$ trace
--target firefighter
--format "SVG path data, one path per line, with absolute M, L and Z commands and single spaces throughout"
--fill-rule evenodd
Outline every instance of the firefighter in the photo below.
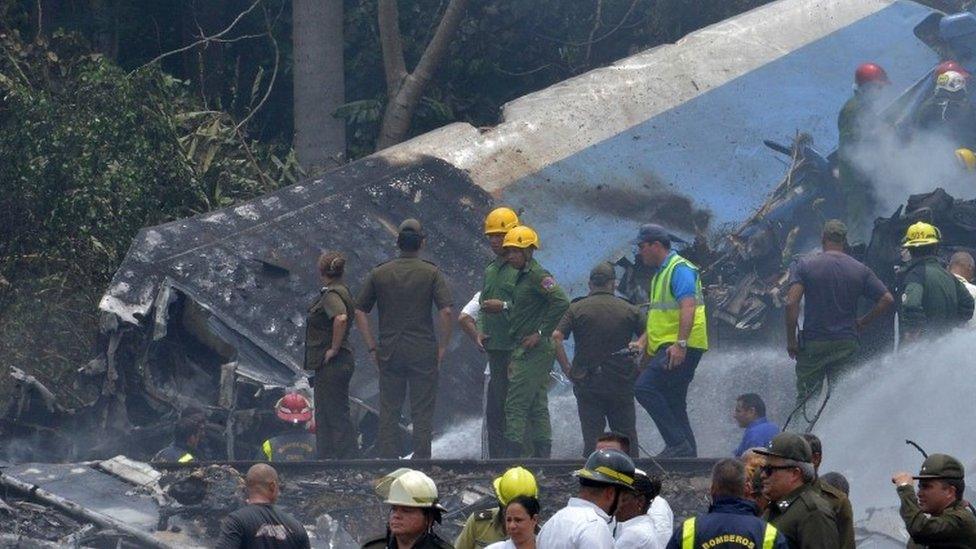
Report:
M 926 222 L 918 222 L 908 227 L 902 246 L 909 251 L 911 259 L 901 272 L 902 290 L 899 320 L 902 339 L 907 342 L 919 339 L 923 336 L 936 335 L 955 327 L 962 326 L 973 317 L 974 300 L 962 283 L 942 267 L 938 255 L 941 234 L 938 228 Z
M 698 268 L 671 249 L 671 237 L 661 225 L 647 224 L 640 227 L 637 242 L 642 261 L 658 269 L 651 282 L 650 300 L 645 332 L 633 346 L 645 353 L 650 362 L 637 379 L 635 387 L 636 399 L 651 417 L 667 446 L 657 457 L 697 457 L 697 446 L 687 413 L 687 393 L 699 362 L 708 348 L 705 308 Z
M 384 536 L 370 540 L 363 544 L 363 549 L 449 549 L 453 547 L 434 531 L 435 525 L 441 523 L 444 507 L 440 505 L 437 486 L 431 478 L 422 472 L 410 469 L 403 468 L 395 471 L 380 480 L 376 487 L 376 492 L 390 508 L 387 525 L 387 531 Z
M 934 132 L 945 137 L 950 142 L 969 149 L 976 147 L 976 115 L 968 98 L 967 77 L 964 73 L 950 70 L 937 75 L 934 93 L 921 104 L 916 114 L 916 123 L 919 129 Z
M 526 226 L 519 226 L 508 231 L 503 242 L 507 261 L 517 272 L 509 314 L 510 335 L 517 346 L 512 353 L 508 370 L 508 390 L 505 403 L 505 433 L 506 457 L 519 457 L 525 447 L 531 446 L 533 457 L 549 458 L 551 450 L 551 427 L 549 419 L 547 393 L 549 376 L 555 357 L 552 343 L 549 337 L 568 308 L 569 301 L 553 276 L 533 258 L 533 254 L 540 244 L 538 236 L 534 230 Z
M 513 292 L 518 271 L 505 261 L 503 244 L 505 235 L 509 230 L 519 225 L 519 220 L 515 211 L 506 207 L 500 207 L 491 211 L 486 217 L 484 223 L 484 233 L 495 256 L 485 269 L 483 286 L 478 299 L 478 312 L 476 316 L 463 310 L 459 322 L 481 351 L 487 354 L 490 374 L 487 391 L 486 416 L 489 457 L 496 458 L 502 456 L 504 448 L 505 402 L 508 385 L 508 367 L 515 344 L 509 332 L 509 311 L 514 297 Z
M 162 449 L 152 458 L 152 462 L 173 462 L 186 463 L 197 459 L 194 455 L 203 437 L 204 431 L 204 420 L 202 415 L 192 414 L 180 418 L 174 426 L 173 440 L 169 445 Z
M 439 371 L 453 328 L 452 296 L 444 275 L 435 264 L 419 257 L 427 237 L 417 219 L 407 219 L 400 224 L 397 237 L 400 256 L 373 268 L 364 282 L 357 299 L 356 324 L 379 371 L 380 415 L 377 439 L 377 455 L 384 458 L 400 457 L 400 428 L 401 410 L 409 391 L 411 420 L 413 424 L 412 444 L 414 458 L 431 458 L 432 423 L 437 394 Z M 367 316 L 375 305 L 378 310 L 380 339 L 378 347 Z M 436 307 L 440 338 L 435 337 L 432 309 Z
M 274 462 L 289 461 L 308 461 L 316 458 L 316 438 L 314 433 L 310 431 L 311 422 L 313 418 L 313 407 L 305 396 L 297 392 L 289 392 L 276 402 L 275 407 L 276 417 L 287 424 L 287 430 L 283 433 L 264 441 L 256 459 Z
M 868 174 L 864 172 L 855 165 L 855 157 L 865 146 L 869 147 L 881 128 L 880 112 L 884 89 L 891 83 L 884 69 L 875 63 L 862 63 L 855 71 L 853 96 L 846 102 L 838 116 L 839 141 L 838 146 L 838 174 L 841 192 L 844 202 L 846 223 L 859 231 L 863 230 L 872 210 L 874 201 L 873 187 Z
M 469 516 L 461 532 L 454 543 L 455 549 L 481 549 L 493 543 L 505 540 L 507 536 L 503 509 L 514 499 L 521 496 L 526 496 L 534 498 L 538 497 L 538 487 L 534 475 L 526 469 L 520 466 L 507 469 L 503 475 L 495 479 L 493 484 L 499 506 L 480 511 Z

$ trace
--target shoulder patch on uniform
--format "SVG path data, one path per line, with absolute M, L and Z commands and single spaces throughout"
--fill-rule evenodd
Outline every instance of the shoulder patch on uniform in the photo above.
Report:
M 554 277 L 548 275 L 541 280 L 541 285 L 544 289 L 549 290 L 556 287 L 557 283 Z

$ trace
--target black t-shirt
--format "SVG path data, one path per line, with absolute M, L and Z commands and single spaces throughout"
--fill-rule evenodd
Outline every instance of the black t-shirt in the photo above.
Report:
M 308 536 L 303 525 L 289 514 L 270 504 L 249 504 L 228 515 L 222 523 L 220 538 L 216 546 L 219 549 L 308 549 L 310 545 Z
M 873 302 L 877 302 L 888 290 L 870 268 L 841 252 L 829 251 L 801 258 L 790 269 L 789 286 L 798 283 L 803 284 L 805 305 L 804 310 L 803 335 L 806 340 L 829 341 L 857 339 L 856 323 L 858 298 L 864 297 Z

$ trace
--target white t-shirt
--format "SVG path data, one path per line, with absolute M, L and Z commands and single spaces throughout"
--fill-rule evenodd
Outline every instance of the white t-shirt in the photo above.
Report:
M 666 546 L 672 536 L 674 527 L 674 514 L 668 502 L 662 496 L 658 496 L 653 499 L 647 514 L 651 519 L 658 539 L 662 547 Z
M 514 543 L 510 540 L 512 539 L 508 539 L 503 541 L 493 543 L 485 547 L 485 549 L 517 549 Z
M 591 502 L 575 497 L 570 499 L 567 505 L 546 522 L 537 538 L 537 546 L 541 549 L 613 549 L 614 541 L 608 524 L 610 517 L 600 508 Z
M 652 517 L 648 515 L 642 515 L 623 522 L 619 522 L 614 535 L 615 539 L 614 549 L 664 549 L 667 545 L 661 542 L 654 525 Z
M 462 309 L 461 313 L 466 315 L 472 318 L 476 321 L 478 321 L 480 316 L 480 290 L 472 298 Z
M 962 282 L 965 287 L 972 297 L 976 298 L 976 285 L 971 284 L 964 278 L 958 275 L 953 275 Z M 971 329 L 976 328 L 976 314 L 975 316 L 967 322 L 966 326 Z

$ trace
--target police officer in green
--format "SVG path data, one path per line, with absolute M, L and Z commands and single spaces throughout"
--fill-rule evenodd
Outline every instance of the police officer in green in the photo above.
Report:
M 505 233 L 520 224 L 517 215 L 511 208 L 500 207 L 491 211 L 485 218 L 484 231 L 492 251 L 496 256 L 485 269 L 483 288 L 480 293 L 477 320 L 463 312 L 459 319 L 460 325 L 473 340 L 481 351 L 487 353 L 490 372 L 487 391 L 486 422 L 489 458 L 499 458 L 504 452 L 505 413 L 504 408 L 508 385 L 508 367 L 515 344 L 509 332 L 508 310 L 513 300 L 513 292 L 518 271 L 505 262 L 503 244 Z
M 444 276 L 436 265 L 419 257 L 425 238 L 420 222 L 414 219 L 406 219 L 399 227 L 397 240 L 400 256 L 373 268 L 364 282 L 357 299 L 356 323 L 379 370 L 380 414 L 377 445 L 377 456 L 385 458 L 399 458 L 399 425 L 402 406 L 409 391 L 412 426 L 413 454 L 415 458 L 431 458 L 432 422 L 438 386 L 438 373 L 453 327 L 452 298 Z M 377 347 L 367 316 L 374 306 L 378 309 L 380 342 Z M 432 306 L 438 309 L 439 339 L 435 336 Z
M 840 549 L 855 549 L 855 541 L 852 506 L 848 497 L 845 493 L 824 481 L 819 474 L 819 468 L 822 461 L 822 443 L 818 436 L 811 433 L 804 433 L 803 437 L 811 447 L 812 462 L 817 477 L 813 484 L 820 494 L 831 507 L 834 512 L 841 544 Z
M 507 262 L 518 271 L 509 312 L 510 334 L 517 345 L 510 362 L 508 391 L 505 404 L 505 431 L 506 457 L 519 457 L 524 446 L 532 445 L 534 457 L 548 458 L 551 451 L 551 426 L 549 420 L 547 391 L 550 371 L 555 358 L 552 343 L 549 337 L 569 305 L 569 301 L 550 273 L 533 258 L 533 251 L 539 247 L 539 239 L 534 230 L 524 225 L 508 230 L 503 243 Z
M 651 417 L 664 439 L 666 447 L 657 457 L 697 457 L 697 446 L 687 413 L 687 394 L 698 364 L 708 347 L 705 308 L 698 268 L 671 249 L 671 235 L 660 225 L 646 224 L 640 227 L 636 243 L 641 261 L 657 270 L 651 281 L 649 306 L 645 332 L 635 346 L 646 353 L 649 363 L 636 380 L 634 396 Z
M 469 516 L 461 532 L 454 543 L 455 549 L 481 549 L 493 543 L 505 540 L 508 536 L 506 532 L 503 508 L 514 499 L 520 496 L 538 497 L 538 489 L 535 477 L 531 472 L 521 466 L 508 469 L 503 475 L 495 479 L 493 483 L 495 492 L 499 505 L 494 507 L 476 512 Z
M 318 268 L 323 285 L 319 295 L 308 310 L 306 322 L 305 369 L 315 372 L 314 385 L 317 457 L 324 459 L 348 459 L 357 455 L 356 436 L 350 419 L 349 400 L 349 387 L 355 366 L 354 356 L 349 342 L 350 316 L 355 312 L 355 302 L 343 281 L 346 260 L 340 252 L 328 252 L 321 255 L 318 262 Z
M 766 457 L 766 463 L 761 469 L 763 493 L 771 501 L 764 517 L 786 537 L 791 549 L 838 549 L 841 545 L 835 515 L 829 504 L 814 486 L 815 474 L 810 446 L 802 436 L 794 433 L 784 432 L 773 438 L 768 449 L 755 452 Z
M 932 454 L 925 459 L 918 475 L 914 476 L 906 472 L 897 473 L 891 477 L 901 501 L 900 512 L 911 539 L 907 544 L 907 548 L 967 548 L 976 547 L 976 516 L 963 499 L 965 486 L 963 465 L 954 457 L 944 454 Z M 917 496 L 913 480 L 920 480 Z
M 589 278 L 589 296 L 574 300 L 552 334 L 557 360 L 566 375 L 572 380 L 582 431 L 584 456 L 588 456 L 594 451 L 597 439 L 606 429 L 626 435 L 631 440 L 631 458 L 637 458 L 636 416 L 633 387 L 636 371 L 634 361 L 628 356 L 619 356 L 616 352 L 627 348 L 633 338 L 644 332 L 643 316 L 637 307 L 625 300 L 614 295 L 615 273 L 613 265 L 602 261 L 591 270 Z M 575 352 L 571 365 L 562 342 L 571 335 L 575 338 Z
M 942 235 L 936 226 L 919 221 L 908 228 L 902 246 L 910 252 L 911 260 L 900 273 L 903 287 L 899 325 L 903 341 L 909 342 L 920 339 L 924 336 L 936 336 L 964 324 L 974 315 L 974 300 L 962 283 L 945 269 L 939 260 L 937 251 Z

